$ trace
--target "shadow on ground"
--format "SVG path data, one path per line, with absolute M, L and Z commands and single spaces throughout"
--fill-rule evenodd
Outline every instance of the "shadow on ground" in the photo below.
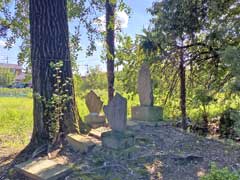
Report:
M 166 123 L 151 124 L 142 122 L 129 126 L 127 130 L 132 131 L 135 135 L 136 141 L 135 146 L 130 148 L 119 151 L 113 151 L 104 148 L 100 145 L 95 146 L 91 151 L 86 154 L 73 153 L 70 148 L 66 147 L 61 155 L 68 158 L 69 161 L 69 165 L 72 164 L 73 173 L 64 179 L 73 180 L 126 180 L 124 179 L 133 180 L 196 180 L 208 171 L 212 162 L 216 163 L 220 167 L 228 167 L 231 171 L 240 170 L 240 145 L 228 144 L 214 140 L 207 139 L 196 135 L 183 132 L 179 129 L 177 129 Z M 29 152 L 25 151 L 13 161 L 12 166 L 17 162 L 21 162 L 29 157 Z M 13 179 L 20 176 L 14 174 L 9 179 Z M 4 157 L 0 162 L 5 162 Z M 1 166 L 1 170 L 7 164 Z

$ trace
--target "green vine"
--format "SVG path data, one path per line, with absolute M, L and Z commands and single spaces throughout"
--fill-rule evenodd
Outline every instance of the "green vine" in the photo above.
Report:
M 63 63 L 64 62 L 60 61 L 55 63 L 53 62 L 50 63 L 50 66 L 53 71 L 53 92 L 50 98 L 48 99 L 47 99 L 39 94 L 35 94 L 35 96 L 42 104 L 44 108 L 44 124 L 46 129 L 48 133 L 48 137 L 49 143 L 53 145 L 58 142 L 59 137 L 61 129 L 61 125 L 63 121 L 64 116 L 64 112 L 65 112 L 67 108 L 66 105 L 72 98 L 72 96 L 69 96 L 67 87 L 72 84 L 72 79 L 67 77 L 65 81 L 62 80 L 62 71 Z

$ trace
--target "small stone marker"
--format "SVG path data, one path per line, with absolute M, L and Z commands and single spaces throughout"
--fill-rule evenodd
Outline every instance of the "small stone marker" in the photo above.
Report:
M 101 97 L 97 96 L 95 92 L 91 90 L 86 96 L 85 99 L 85 101 L 90 113 L 94 113 L 99 114 L 102 108 L 103 104 L 103 103 L 100 98 Z
M 126 129 L 127 115 L 127 100 L 119 94 L 117 92 L 116 94 L 109 104 L 110 105 L 104 106 L 104 108 L 103 109 L 111 128 L 112 128 L 113 131 L 123 131 Z
M 90 137 L 82 135 L 76 134 L 68 134 L 66 138 L 68 143 L 73 149 L 74 151 L 82 153 L 86 153 L 90 150 L 95 146 L 94 142 L 92 141 Z
M 117 150 L 122 149 L 124 149 L 134 145 L 134 135 L 131 133 L 126 131 L 127 115 L 127 100 L 120 95 L 120 94 L 117 93 L 107 106 L 104 106 L 104 110 L 112 131 L 105 132 L 101 134 L 102 144 L 104 147 Z
M 86 96 L 85 98 L 86 104 L 90 113 L 89 115 L 85 116 L 85 120 L 86 124 L 87 124 L 92 128 L 97 128 L 101 126 L 105 125 L 105 116 L 99 115 L 100 112 L 102 108 L 103 104 L 99 96 L 97 96 L 95 92 L 91 90 Z
M 141 106 L 153 106 L 153 99 L 152 84 L 150 71 L 149 66 L 148 64 L 144 63 L 141 67 L 140 72 L 139 70 L 138 81 L 138 88 L 137 88 L 139 96 Z
M 157 106 L 153 106 L 154 102 L 151 77 L 149 66 L 148 64 L 144 63 L 139 71 L 138 78 L 138 91 L 140 102 L 140 106 L 132 107 L 131 111 L 133 120 L 150 121 L 156 121 L 163 120 L 163 110 L 162 108 Z
M 70 167 L 71 166 L 60 164 L 52 160 L 46 159 L 33 159 L 35 160 L 30 160 L 26 162 L 16 165 L 17 172 L 18 171 L 23 174 L 29 179 L 40 180 L 56 180 L 60 178 L 63 178 L 68 175 L 72 171 Z

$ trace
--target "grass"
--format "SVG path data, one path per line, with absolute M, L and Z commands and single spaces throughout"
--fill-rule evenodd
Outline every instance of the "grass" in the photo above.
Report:
M 31 97 L 32 95 L 32 89 L 28 88 L 21 88 L 23 89 L 15 88 L 0 88 L 0 97 Z
M 13 97 L 1 97 L 0 100 L 0 146 L 10 146 L 21 147 L 26 145 L 29 141 L 31 134 L 33 125 L 32 106 L 32 100 L 31 98 L 23 97 L 19 98 Z
M 31 92 L 31 89 L 0 89 L 0 146 L 7 146 L 21 147 L 26 145 L 29 141 L 31 135 L 33 124 L 33 113 L 32 115 L 33 108 Z M 81 117 L 84 121 L 84 117 L 89 113 L 85 103 L 85 98 L 84 98 L 88 91 L 86 92 L 81 92 L 76 98 L 77 105 Z M 224 105 L 218 102 L 219 103 L 211 104 L 208 108 L 210 117 L 215 117 L 220 114 L 223 110 Z M 125 93 L 121 93 L 128 101 L 128 118 L 132 117 L 131 116 L 131 107 L 139 104 L 138 96 L 130 96 Z M 192 107 L 188 107 L 188 114 L 191 118 L 200 119 L 201 117 L 201 111 L 197 108 Z M 173 114 L 178 111 L 176 108 L 164 107 L 164 119 L 172 119 Z M 107 91 L 101 90 L 95 90 L 96 94 L 100 96 L 105 105 L 107 104 Z M 232 107 L 239 107 L 239 98 L 237 99 L 231 99 L 229 106 Z M 18 94 L 22 95 L 25 94 L 24 96 L 14 97 L 14 94 Z
M 9 89 L 9 93 L 6 89 L 1 89 L 0 96 L 0 147 L 2 146 L 20 148 L 26 146 L 29 142 L 33 126 L 33 104 L 30 92 L 29 90 L 13 89 Z M 89 113 L 86 105 L 84 97 L 88 92 L 84 92 L 81 96 L 76 97 L 77 106 L 79 110 L 80 115 L 83 119 Z M 133 98 L 128 100 L 128 117 L 130 117 L 131 110 L 131 106 L 138 104 L 137 96 Z M 107 103 L 107 92 L 102 90 L 96 90 L 95 92 L 100 96 L 105 105 Z M 20 92 L 24 92 L 29 95 L 24 96 L 14 97 L 14 93 L 18 93 Z M 123 94 L 124 97 L 128 98 L 127 94 Z

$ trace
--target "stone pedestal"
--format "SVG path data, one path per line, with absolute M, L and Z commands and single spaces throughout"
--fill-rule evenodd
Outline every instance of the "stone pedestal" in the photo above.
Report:
M 97 128 L 105 125 L 105 116 L 91 113 L 92 114 L 90 114 L 86 116 L 85 115 L 85 120 L 86 124 L 90 126 L 92 128 Z
M 68 134 L 66 138 L 66 139 L 68 143 L 72 148 L 75 152 L 86 153 L 96 145 L 91 140 L 89 137 L 83 135 L 75 134 Z
M 101 137 L 102 141 L 102 145 L 106 148 L 114 149 L 115 150 L 119 150 L 128 148 L 134 145 L 135 143 L 135 139 L 133 134 L 129 132 L 123 132 L 113 131 L 110 131 L 102 133 Z
M 136 107 L 132 107 L 131 111 L 132 115 L 132 119 L 134 120 L 147 121 L 159 121 L 163 120 L 163 111 L 162 107 L 154 106 L 134 106 Z

